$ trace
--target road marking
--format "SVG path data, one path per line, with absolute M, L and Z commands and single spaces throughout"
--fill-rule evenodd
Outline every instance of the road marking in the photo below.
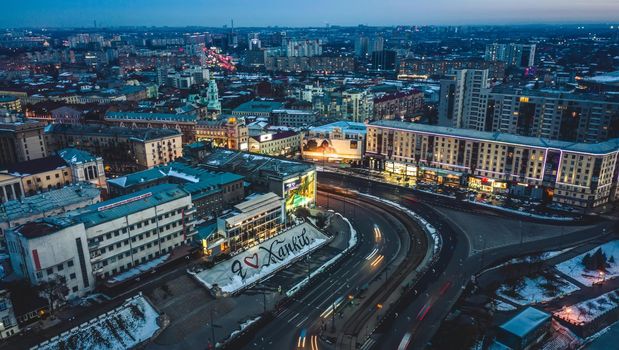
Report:
M 297 328 L 301 326 L 309 317 L 310 316 L 306 316 L 304 319 L 299 322 L 296 326 Z
M 296 313 L 296 315 L 289 319 L 287 322 L 290 323 L 296 318 L 300 315 L 300 313 Z

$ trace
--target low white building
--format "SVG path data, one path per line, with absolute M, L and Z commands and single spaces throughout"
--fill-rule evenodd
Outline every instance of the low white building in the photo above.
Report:
M 234 206 L 234 210 L 218 219 L 217 224 L 218 233 L 224 236 L 228 246 L 232 252 L 243 247 L 251 246 L 258 242 L 269 238 L 278 233 L 285 222 L 284 200 L 273 192 L 249 197 L 245 201 Z
M 58 155 L 71 167 L 73 183 L 82 182 L 88 182 L 100 188 L 107 188 L 104 165 L 102 157 L 95 156 L 88 152 L 74 148 L 66 148 L 58 151 Z
M 164 184 L 95 204 L 83 209 L 73 211 L 60 218 L 49 218 L 27 223 L 7 231 L 7 240 L 12 265 L 18 276 L 26 277 L 33 285 L 59 275 L 64 277 L 67 283 L 67 298 L 83 295 L 93 289 L 95 282 L 103 283 L 115 276 L 156 259 L 161 261 L 176 248 L 180 247 L 192 237 L 195 232 L 191 195 L 177 185 Z

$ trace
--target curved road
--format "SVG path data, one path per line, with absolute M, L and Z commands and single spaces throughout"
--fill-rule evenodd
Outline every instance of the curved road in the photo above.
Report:
M 320 173 L 320 183 L 366 193 L 397 202 L 409 208 L 422 216 L 437 228 L 443 237 L 444 243 L 439 259 L 432 270 L 422 277 L 410 294 L 405 297 L 396 314 L 386 320 L 373 337 L 375 341 L 372 345 L 377 349 L 397 349 L 401 346 L 406 349 L 424 349 L 440 326 L 442 321 L 454 305 L 474 274 L 503 260 L 518 256 L 571 246 L 601 236 L 604 228 L 610 232 L 613 223 L 598 218 L 599 224 L 594 227 L 562 235 L 560 239 L 556 237 L 529 242 L 518 242 L 495 249 L 485 249 L 480 253 L 471 253 L 469 237 L 452 218 L 446 217 L 433 207 L 444 207 L 468 212 L 480 216 L 494 216 L 514 218 L 514 215 L 500 213 L 494 210 L 462 204 L 455 200 L 432 195 L 415 192 L 411 190 L 351 177 L 328 173 Z M 535 221 L 537 220 L 517 217 L 521 221 Z M 585 223 L 572 223 L 573 226 Z
M 276 319 L 261 329 L 246 347 L 248 349 L 311 349 L 319 346 L 323 349 L 327 344 L 315 344 L 321 341 L 316 337 L 322 326 L 330 327 L 332 305 L 340 298 L 346 299 L 348 295 L 355 293 L 356 289 L 364 286 L 380 275 L 388 264 L 399 255 L 407 254 L 411 243 L 407 236 L 397 234 L 404 231 L 390 214 L 380 209 L 354 200 L 329 195 L 319 192 L 318 204 L 340 213 L 349 219 L 357 232 L 359 240 L 358 246 L 352 255 L 345 257 L 343 262 L 325 275 L 316 278 L 320 279 L 309 289 L 276 315 Z M 375 227 L 379 228 L 381 235 L 376 235 Z M 375 260 L 382 255 L 381 260 Z

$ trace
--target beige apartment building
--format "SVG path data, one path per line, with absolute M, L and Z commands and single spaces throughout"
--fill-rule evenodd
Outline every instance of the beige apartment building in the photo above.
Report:
M 617 187 L 619 147 L 619 138 L 595 144 L 575 143 L 514 135 L 393 121 L 379 121 L 368 125 L 366 159 L 370 167 L 407 176 L 415 177 L 419 181 L 475 190 L 490 193 L 502 193 L 565 204 L 587 210 L 598 208 L 615 199 L 618 194 Z

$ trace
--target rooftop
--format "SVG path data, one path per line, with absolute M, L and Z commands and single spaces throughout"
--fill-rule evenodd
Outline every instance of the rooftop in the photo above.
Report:
M 95 156 L 88 152 L 79 149 L 73 148 L 65 148 L 57 152 L 60 157 L 64 159 L 67 163 L 71 164 L 84 163 L 92 162 L 96 161 L 98 157 Z
M 171 177 L 182 182 L 181 187 L 192 194 L 200 192 L 210 188 L 215 189 L 222 185 L 242 180 L 243 176 L 227 172 L 216 172 L 210 171 L 204 168 L 192 166 L 178 162 L 172 162 L 167 165 L 156 167 L 117 178 L 108 180 L 108 185 L 124 188 L 129 188 L 139 184 L 153 182 Z
M 565 100 L 586 101 L 599 101 L 607 103 L 619 103 L 619 96 L 601 94 L 585 93 L 578 93 L 570 91 L 553 89 L 555 90 L 547 89 L 529 89 L 518 86 L 503 85 L 499 85 L 491 89 L 492 94 L 505 94 L 523 96 L 536 97 L 557 98 Z
M 531 137 L 495 132 L 488 132 L 431 125 L 398 121 L 384 120 L 371 123 L 370 126 L 393 129 L 409 130 L 424 133 L 451 136 L 464 139 L 475 140 L 483 140 L 516 145 L 521 145 L 542 148 L 548 148 L 557 149 L 565 151 L 598 154 L 602 155 L 619 151 L 619 138 L 615 139 L 611 139 L 604 142 L 588 144 Z
M 539 327 L 542 324 L 550 319 L 551 315 L 532 307 L 528 307 L 517 315 L 500 326 L 501 329 L 522 338 Z
M 310 132 L 321 133 L 329 133 L 333 131 L 333 130 L 337 128 L 341 129 L 345 133 L 366 134 L 367 130 L 367 125 L 363 123 L 356 122 L 342 121 L 338 121 L 333 123 L 323 125 L 310 128 Z
M 69 213 L 76 221 L 83 222 L 86 227 L 91 227 L 135 213 L 175 200 L 185 197 L 190 196 L 188 192 L 173 184 L 162 184 L 156 186 L 92 205 L 86 208 Z
M 85 183 L 83 184 L 67 186 L 60 189 L 56 189 L 43 193 L 23 198 L 19 200 L 14 200 L 6 202 L 0 205 L 0 220 L 7 221 L 12 221 L 40 214 L 43 214 L 82 202 L 90 202 L 89 204 L 99 200 L 100 190 L 89 184 Z
M 239 112 L 250 113 L 254 112 L 269 113 L 275 110 L 279 110 L 284 107 L 284 103 L 275 101 L 265 100 L 253 100 L 244 103 L 235 108 L 233 112 Z
M 8 173 L 13 174 L 19 176 L 24 176 L 46 172 L 51 171 L 68 166 L 64 159 L 57 155 L 53 155 L 51 156 L 17 163 L 12 165 L 8 167 Z
M 49 217 L 47 218 L 39 219 L 16 227 L 14 231 L 29 239 L 37 238 L 52 234 L 67 227 L 71 226 L 76 224 L 76 222 L 70 219 L 62 217 Z
M 103 136 L 125 138 L 129 138 L 141 141 L 148 141 L 166 137 L 179 136 L 183 134 L 176 129 L 148 128 L 137 128 L 115 127 L 91 124 L 84 125 L 66 124 L 51 124 L 46 127 L 45 132 L 48 134 L 58 134 Z
M 129 112 L 107 112 L 104 118 L 107 120 L 137 120 L 150 121 L 173 122 L 196 122 L 197 118 L 195 115 L 185 114 L 157 113 Z
M 293 161 L 272 157 L 225 149 L 217 149 L 203 159 L 203 164 L 207 167 L 213 169 L 223 169 L 237 173 L 248 177 L 259 178 L 267 177 L 284 179 L 290 176 L 299 175 L 313 170 L 315 165 L 298 161 Z

